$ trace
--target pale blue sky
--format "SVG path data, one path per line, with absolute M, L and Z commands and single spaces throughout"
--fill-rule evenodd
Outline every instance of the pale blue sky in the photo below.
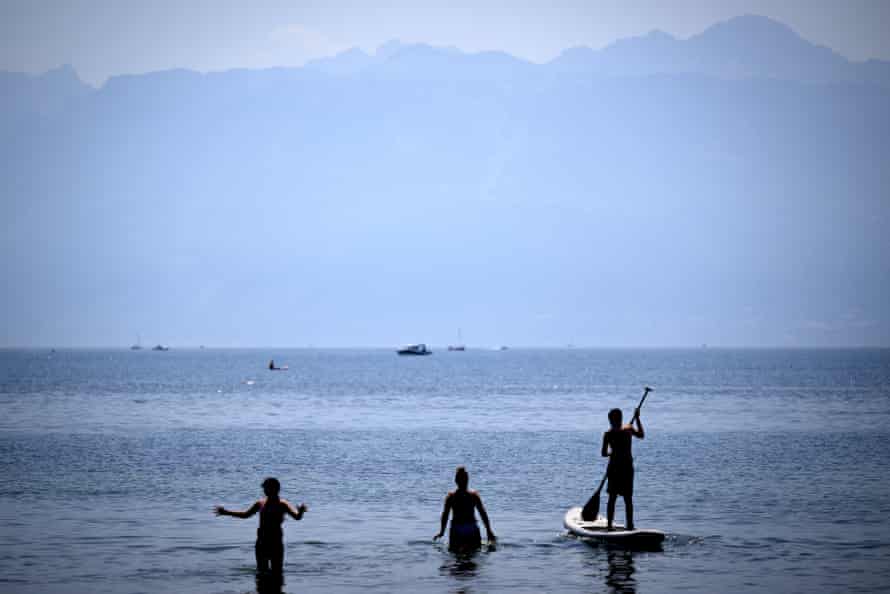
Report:
M 788 24 L 805 38 L 834 49 L 852 60 L 890 59 L 890 3 L 885 0 L 586 0 L 503 0 L 369 1 L 353 0 L 295 1 L 167 0 L 17 1 L 1 0 L 0 5 L 0 70 L 39 72 L 70 62 L 85 80 L 98 85 L 111 75 L 182 67 L 204 71 L 243 67 L 292 66 L 357 45 L 369 51 L 389 39 L 455 46 L 468 51 L 498 49 L 538 62 L 550 60 L 565 48 L 578 45 L 601 47 L 616 39 L 660 29 L 682 38 L 694 35 L 713 23 L 743 14 L 761 14 Z

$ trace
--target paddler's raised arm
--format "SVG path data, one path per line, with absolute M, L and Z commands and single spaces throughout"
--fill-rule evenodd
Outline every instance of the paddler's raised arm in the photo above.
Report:
M 640 439 L 644 439 L 645 433 L 643 427 L 641 423 L 640 414 L 640 410 L 638 407 L 635 411 L 636 428 L 631 425 L 632 434 Z

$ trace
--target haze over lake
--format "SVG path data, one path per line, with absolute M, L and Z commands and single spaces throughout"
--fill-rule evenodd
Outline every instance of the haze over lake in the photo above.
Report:
M 127 345 L 137 340 L 184 345 L 388 346 L 419 341 L 447 345 L 462 327 L 467 341 L 488 345 L 749 345 L 853 346 L 890 344 L 887 172 L 890 168 L 890 63 L 851 61 L 764 17 L 742 17 L 715 25 L 687 40 L 656 33 L 617 42 L 601 50 L 574 48 L 541 65 L 498 52 L 472 53 L 420 44 L 386 43 L 371 55 L 355 49 L 296 68 L 199 73 L 184 69 L 112 78 L 97 89 L 82 83 L 68 66 L 37 76 L 3 73 L 2 157 L 5 289 L 1 297 L 4 345 Z

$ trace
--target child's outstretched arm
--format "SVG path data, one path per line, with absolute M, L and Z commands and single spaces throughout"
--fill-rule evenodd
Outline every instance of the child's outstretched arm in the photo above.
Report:
M 282 501 L 285 505 L 286 512 L 295 520 L 300 520 L 308 509 L 307 505 L 301 503 L 295 510 L 291 503 L 287 501 Z
M 256 501 L 252 506 L 245 511 L 238 511 L 228 510 L 221 506 L 216 506 L 215 511 L 216 515 L 221 516 L 230 516 L 245 519 L 243 518 L 248 518 L 258 512 L 261 506 L 260 501 Z

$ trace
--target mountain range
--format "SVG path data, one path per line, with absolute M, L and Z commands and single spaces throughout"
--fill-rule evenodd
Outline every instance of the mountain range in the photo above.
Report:
M 98 89 L 83 84 L 69 65 L 41 75 L 0 72 L 0 116 L 4 292 L 0 300 L 0 345 L 126 345 L 138 332 L 150 342 L 220 345 L 370 345 L 446 341 L 462 326 L 471 344 L 686 345 L 890 345 L 890 241 L 885 229 L 890 221 L 890 63 L 852 62 L 764 17 L 738 17 L 683 41 L 659 32 L 593 49 L 571 48 L 547 64 L 534 64 L 500 52 L 465 53 L 457 49 L 388 42 L 371 54 L 355 49 L 296 68 L 201 73 L 179 70 L 113 77 Z

